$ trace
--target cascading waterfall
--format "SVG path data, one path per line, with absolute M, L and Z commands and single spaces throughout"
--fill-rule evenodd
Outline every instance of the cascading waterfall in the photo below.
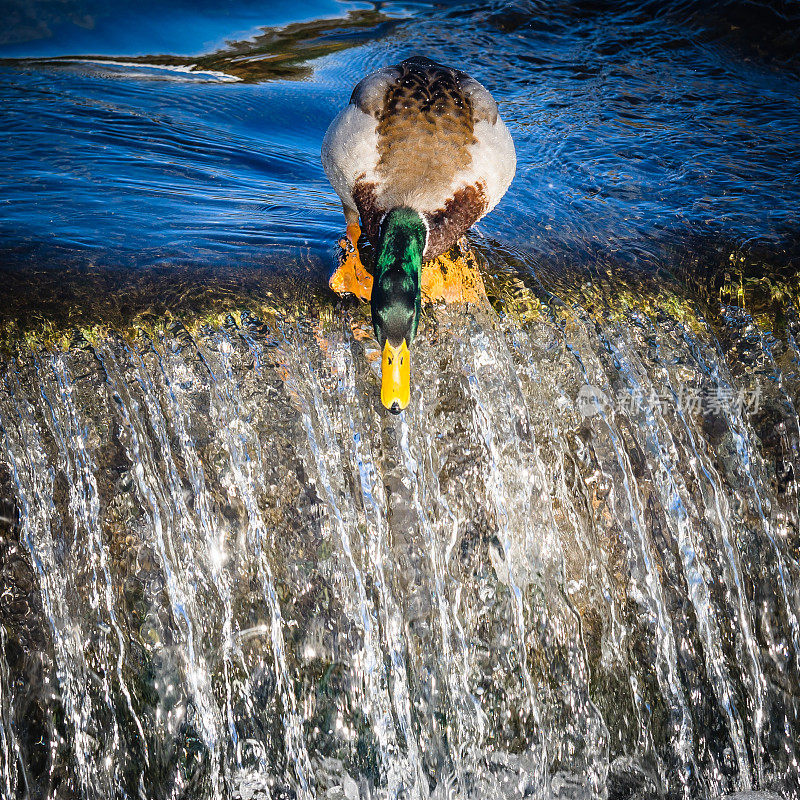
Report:
M 379 355 L 364 316 L 347 306 L 276 303 L 201 323 L 151 322 L 133 330 L 88 329 L 57 341 L 31 338 L 3 361 L 0 394 L 3 608 L 0 638 L 0 794 L 4 797 L 401 799 L 599 797 L 711 798 L 737 791 L 771 788 L 799 798 L 796 736 L 800 706 L 800 571 L 796 472 L 800 462 L 800 329 L 791 309 L 781 332 L 768 332 L 741 307 L 727 306 L 714 326 L 687 303 L 614 309 L 522 288 L 505 306 L 428 311 L 414 353 L 416 388 L 409 411 L 397 419 L 380 410 L 375 391 Z

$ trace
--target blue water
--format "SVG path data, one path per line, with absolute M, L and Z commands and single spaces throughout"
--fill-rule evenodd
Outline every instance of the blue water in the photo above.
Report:
M 318 152 L 324 130 L 362 74 L 418 51 L 470 71 L 494 92 L 518 146 L 518 178 L 496 211 L 480 224 L 478 234 L 542 259 L 592 259 L 598 254 L 616 254 L 635 268 L 650 268 L 677 251 L 698 249 L 697 241 L 723 241 L 733 249 L 763 244 L 780 261 L 795 258 L 800 200 L 800 77 L 796 55 L 800 12 L 796 3 L 519 3 L 282 2 L 264 8 L 255 3 L 46 3 L 10 5 L 0 51 L 0 203 L 0 259 L 7 268 L 80 264 L 135 268 L 153 265 L 279 265 L 284 258 L 305 262 L 320 283 L 332 268 L 332 245 L 344 226 L 339 204 L 322 171 Z

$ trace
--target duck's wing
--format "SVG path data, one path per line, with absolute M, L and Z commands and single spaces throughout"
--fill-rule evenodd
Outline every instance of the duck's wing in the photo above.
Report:
M 487 89 L 477 81 L 464 73 L 460 73 L 460 84 L 465 96 L 470 101 L 473 124 L 473 140 L 470 146 L 471 166 L 455 179 L 464 181 L 465 185 L 481 184 L 485 195 L 486 203 L 484 214 L 493 209 L 505 193 L 512 181 L 516 170 L 516 154 L 514 144 L 508 129 L 499 115 L 497 103 Z
M 326 175 L 346 209 L 359 210 L 354 194 L 357 182 L 374 184 L 378 181 L 376 172 L 379 158 L 377 125 L 388 89 L 397 80 L 399 73 L 396 67 L 386 67 L 370 74 L 359 82 L 353 91 L 348 105 L 339 113 L 328 128 L 322 144 L 322 162 Z

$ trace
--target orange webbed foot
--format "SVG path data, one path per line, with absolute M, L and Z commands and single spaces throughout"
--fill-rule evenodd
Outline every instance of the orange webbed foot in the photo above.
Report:
M 351 293 L 363 301 L 369 301 L 371 297 L 373 278 L 362 264 L 358 251 L 357 244 L 361 232 L 358 224 L 351 224 L 347 226 L 346 238 L 340 241 L 343 251 L 339 266 L 330 279 L 329 285 L 332 290 L 339 294 Z
M 485 288 L 474 257 L 468 249 L 465 253 L 460 253 L 454 257 L 449 253 L 423 265 L 421 280 L 423 298 L 430 302 L 442 301 L 446 303 L 481 303 L 486 297 Z

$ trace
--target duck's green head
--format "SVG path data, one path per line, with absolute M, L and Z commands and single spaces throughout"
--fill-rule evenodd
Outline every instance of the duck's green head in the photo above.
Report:
M 383 220 L 371 299 L 372 319 L 376 337 L 382 349 L 382 380 L 381 399 L 384 406 L 394 413 L 398 413 L 407 406 L 410 398 L 410 346 L 417 332 L 421 307 L 420 274 L 423 254 L 427 239 L 427 225 L 419 213 L 408 208 L 392 209 Z

